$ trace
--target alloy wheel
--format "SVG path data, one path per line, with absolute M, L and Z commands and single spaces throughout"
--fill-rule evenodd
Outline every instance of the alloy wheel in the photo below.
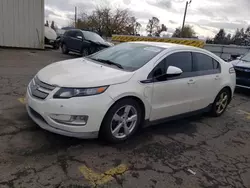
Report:
M 216 112 L 217 114 L 221 114 L 226 109 L 228 102 L 229 97 L 228 96 L 227 92 L 223 92 L 219 95 L 221 96 L 219 97 L 217 102 L 216 103 Z
M 138 120 L 138 113 L 136 109 L 133 106 L 129 105 L 125 105 L 116 111 L 111 121 L 111 125 L 110 126 L 112 135 L 116 138 L 121 139 L 127 137 L 132 133 L 136 126 L 136 124 Z

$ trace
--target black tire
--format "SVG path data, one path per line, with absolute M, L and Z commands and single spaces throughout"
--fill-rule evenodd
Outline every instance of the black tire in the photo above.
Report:
M 90 53 L 89 54 L 89 49 L 87 48 L 83 48 L 81 52 L 82 56 L 84 57 L 89 55 Z
M 54 44 L 53 47 L 53 49 L 57 49 L 55 50 L 59 49 L 59 45 L 58 44 Z
M 68 48 L 67 48 L 66 44 L 62 44 L 61 49 L 62 53 L 64 54 L 68 54 L 69 52 Z
M 128 139 L 133 135 L 135 134 L 135 133 L 139 127 L 139 126 L 142 121 L 142 110 L 140 106 L 136 100 L 127 98 L 128 99 L 123 99 L 115 103 L 108 111 L 103 120 L 101 127 L 99 137 L 110 143 L 119 143 L 124 141 Z M 131 106 L 136 110 L 137 114 L 137 120 L 133 129 L 126 137 L 122 138 L 118 138 L 113 135 L 111 129 L 112 124 L 112 120 L 117 111 L 120 111 L 118 110 L 124 107 L 125 106 Z
M 231 99 L 231 94 L 229 89 L 225 88 L 223 89 L 222 89 L 216 97 L 216 98 L 212 106 L 212 108 L 210 112 L 211 115 L 215 117 L 219 117 L 220 116 L 225 112 L 228 105 Z M 222 97 L 221 97 L 224 93 L 224 96 L 227 96 L 227 100 L 224 103 L 225 107 L 223 109 L 220 110 L 222 111 L 218 110 L 218 104 L 222 99 Z M 220 107 L 222 108 L 222 106 Z

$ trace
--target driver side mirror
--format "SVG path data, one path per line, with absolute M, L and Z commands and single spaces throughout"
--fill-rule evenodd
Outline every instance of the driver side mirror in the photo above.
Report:
M 183 72 L 180 68 L 173 66 L 169 66 L 166 72 L 166 74 L 168 77 L 172 77 L 181 75 Z

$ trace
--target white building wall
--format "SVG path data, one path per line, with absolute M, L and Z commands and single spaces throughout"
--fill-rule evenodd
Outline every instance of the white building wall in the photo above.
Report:
M 33 48 L 44 48 L 44 0 L 0 0 L 0 46 L 12 47 Z

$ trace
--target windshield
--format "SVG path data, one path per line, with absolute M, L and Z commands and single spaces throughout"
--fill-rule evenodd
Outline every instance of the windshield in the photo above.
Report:
M 243 61 L 250 62 L 250 53 L 248 53 L 244 56 L 243 56 L 241 60 Z
M 97 34 L 93 32 L 83 31 L 84 36 L 86 40 L 89 40 L 95 42 L 103 42 L 101 43 L 105 42 L 103 38 Z
M 96 53 L 92 55 L 88 56 L 88 58 L 96 60 L 98 59 L 100 60 L 104 60 L 118 64 L 122 66 L 124 70 L 133 71 L 134 71 L 140 68 L 148 62 L 154 57 L 162 51 L 164 50 L 164 48 L 151 46 L 151 45 L 136 43 L 124 43 L 117 45 Z

